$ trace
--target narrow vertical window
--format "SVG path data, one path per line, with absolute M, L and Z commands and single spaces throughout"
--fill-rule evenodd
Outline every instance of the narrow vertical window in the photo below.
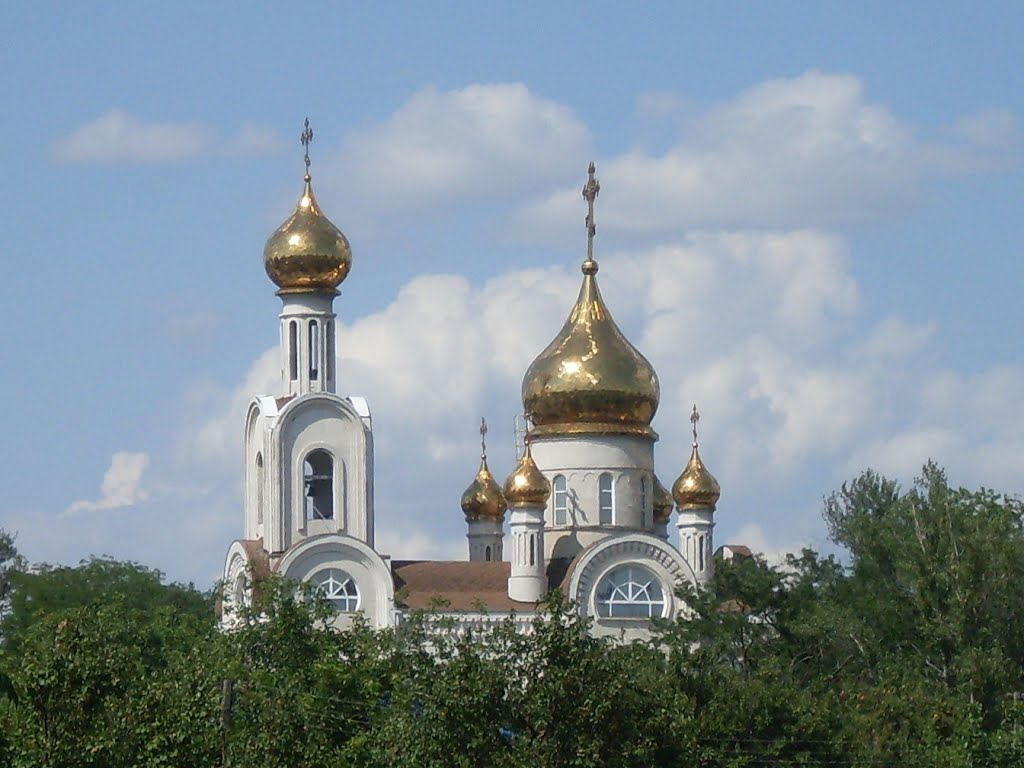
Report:
M 531 534 L 529 538 L 529 565 L 534 567 L 535 563 L 535 537 Z
M 298 377 L 298 323 L 294 320 L 289 323 L 289 347 L 290 373 L 290 380 L 295 381 Z
M 305 515 L 307 521 L 314 520 L 327 520 L 333 518 L 334 482 L 333 461 L 329 453 L 323 450 L 315 450 L 308 455 L 304 463 L 304 479 Z
M 485 548 L 485 561 L 491 561 L 492 557 L 492 553 L 490 545 Z
M 309 322 L 309 341 L 308 345 L 309 351 L 309 376 L 311 381 L 317 380 L 319 371 L 319 342 L 318 323 L 315 319 Z
M 647 502 L 647 483 L 646 476 L 642 475 L 640 479 L 640 526 L 644 528 L 647 526 L 646 518 Z
M 599 524 L 612 524 L 613 520 L 614 499 L 613 480 L 611 473 L 602 473 L 599 477 Z
M 335 351 L 335 329 L 333 320 L 328 320 L 325 327 L 326 333 L 326 355 L 327 379 L 330 383 L 335 381 L 336 352 Z
M 257 514 L 257 523 L 262 525 L 264 521 L 264 467 L 262 453 L 257 453 L 255 463 L 256 502 Z
M 562 475 L 556 475 L 553 480 L 553 499 L 554 521 L 555 525 L 565 525 L 567 521 L 567 495 L 566 478 Z
M 703 535 L 698 537 L 698 547 L 699 569 L 702 572 L 705 568 L 705 539 Z

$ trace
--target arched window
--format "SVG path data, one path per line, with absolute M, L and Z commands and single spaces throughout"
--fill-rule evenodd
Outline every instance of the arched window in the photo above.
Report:
M 553 480 L 553 500 L 554 522 L 557 525 L 565 525 L 567 521 L 567 495 L 566 478 L 562 475 L 556 475 Z
M 305 514 L 306 520 L 324 520 L 333 519 L 334 481 L 333 483 L 334 472 L 333 461 L 329 453 L 323 450 L 315 450 L 308 455 L 304 462 L 304 484 Z
M 308 329 L 309 341 L 308 345 L 309 353 L 309 377 L 311 381 L 317 380 L 319 371 L 319 343 L 318 322 L 315 320 L 311 320 Z
M 297 321 L 292 320 L 289 324 L 289 356 L 290 378 L 294 382 L 298 377 L 298 326 Z
M 331 568 L 316 574 L 314 581 L 325 597 L 331 601 L 339 612 L 353 612 L 359 609 L 360 598 L 358 589 L 352 577 L 343 570 Z
M 257 453 L 255 463 L 255 471 L 257 520 L 257 524 L 263 524 L 264 520 L 264 467 L 263 458 L 261 453 Z
M 602 473 L 599 477 L 599 524 L 612 524 L 613 520 L 614 500 L 614 496 L 613 479 L 611 473 Z
M 490 547 L 489 545 L 485 547 L 485 561 L 491 561 L 492 557 L 492 553 L 491 546 Z
M 662 617 L 665 611 L 666 603 L 661 583 L 650 571 L 640 565 L 626 565 L 614 569 L 600 581 L 595 594 L 596 608 L 599 616 L 619 618 L 641 618 Z
M 247 574 L 243 572 L 237 575 L 233 587 L 233 592 L 232 597 L 235 608 L 241 608 L 250 606 L 250 596 Z

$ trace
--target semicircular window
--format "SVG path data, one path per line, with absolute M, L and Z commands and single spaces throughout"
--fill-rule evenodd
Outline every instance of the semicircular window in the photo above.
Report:
M 359 609 L 359 592 L 355 582 L 349 574 L 339 569 L 332 568 L 321 572 L 316 575 L 315 582 L 320 589 L 323 595 L 333 603 L 337 610 L 344 612 L 353 612 Z
M 637 565 L 625 565 L 617 568 L 608 573 L 600 582 L 595 593 L 595 600 L 598 615 L 602 617 L 625 618 L 640 618 L 663 617 L 666 603 L 661 583 L 649 570 Z

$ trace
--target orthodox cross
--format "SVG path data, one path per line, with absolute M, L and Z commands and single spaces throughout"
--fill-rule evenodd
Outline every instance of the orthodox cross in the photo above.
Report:
M 697 425 L 700 419 L 700 415 L 695 404 L 694 403 L 690 419 L 692 424 L 693 446 L 696 447 L 698 443 Z
M 310 177 L 309 171 L 310 165 L 309 146 L 313 139 L 313 133 L 307 116 L 304 122 L 304 129 L 300 137 L 300 141 L 304 147 L 304 161 L 306 169 L 306 180 L 308 181 Z
M 594 204 L 600 190 L 600 185 L 595 176 L 595 164 L 591 162 L 588 169 L 588 180 L 582 190 L 582 195 L 588 204 L 588 213 L 585 221 L 588 233 L 588 238 L 587 261 L 593 261 L 593 240 L 596 233 L 596 227 L 594 219 Z
M 486 461 L 486 436 L 488 429 L 485 418 L 481 418 L 481 422 L 479 430 L 481 437 L 481 459 Z

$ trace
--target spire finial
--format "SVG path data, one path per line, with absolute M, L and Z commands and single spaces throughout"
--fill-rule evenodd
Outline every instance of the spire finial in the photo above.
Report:
M 595 164 L 591 162 L 588 169 L 588 180 L 582 190 L 582 195 L 588 204 L 588 211 L 585 221 L 588 233 L 587 252 L 587 258 L 583 265 L 584 274 L 595 274 L 597 270 L 597 264 L 593 258 L 593 242 L 596 231 L 594 216 L 594 204 L 600 190 L 600 185 L 595 175 Z
M 486 461 L 487 454 L 486 453 L 486 436 L 488 429 L 485 418 L 482 417 L 479 430 L 481 437 L 481 460 Z
M 305 181 L 308 182 L 312 179 L 309 172 L 311 162 L 309 154 L 309 146 L 313 139 L 313 132 L 307 115 L 304 121 L 304 129 L 300 137 L 300 141 L 304 147 L 304 161 L 306 170 L 305 175 Z
M 695 449 L 698 445 L 698 440 L 697 425 L 700 419 L 700 415 L 695 404 L 694 404 L 691 412 L 690 419 L 692 425 L 693 445 Z

